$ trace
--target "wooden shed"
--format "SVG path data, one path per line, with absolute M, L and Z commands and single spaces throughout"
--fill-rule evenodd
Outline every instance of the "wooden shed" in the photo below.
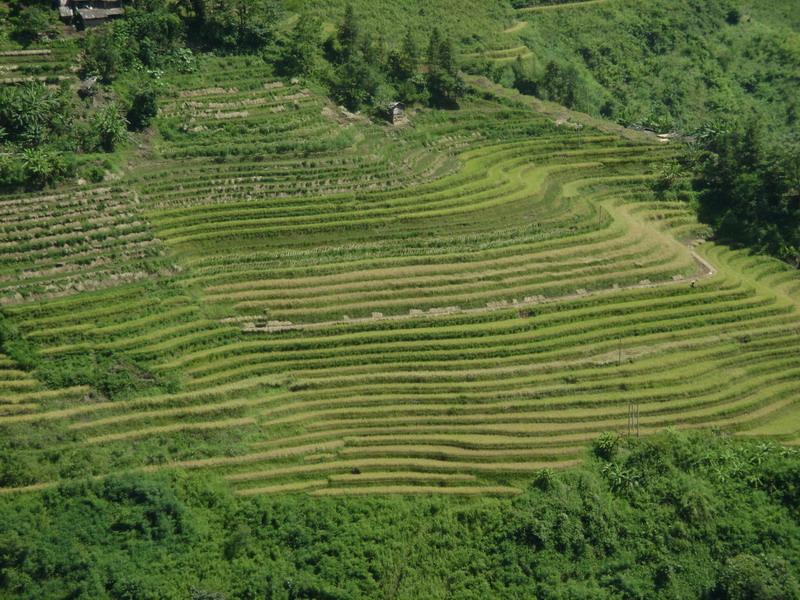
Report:
M 391 123 L 395 125 L 402 123 L 406 121 L 406 106 L 401 102 L 393 102 L 388 104 L 385 111 L 387 120 Z

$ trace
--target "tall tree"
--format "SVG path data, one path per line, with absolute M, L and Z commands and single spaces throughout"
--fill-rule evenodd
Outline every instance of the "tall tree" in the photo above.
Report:
M 344 60 L 356 51 L 361 34 L 360 25 L 352 4 L 348 4 L 345 9 L 344 18 L 337 31 L 337 38 Z
M 694 186 L 698 192 L 700 218 L 709 224 L 723 240 L 775 255 L 800 267 L 800 160 L 796 157 L 800 146 L 797 140 L 790 140 L 772 147 L 766 145 L 762 126 L 754 120 L 743 124 L 715 124 L 707 127 L 698 135 L 696 152 L 690 159 L 694 172 Z
M 419 70 L 420 52 L 412 31 L 408 29 L 405 34 L 403 40 L 399 49 L 391 52 L 389 56 L 389 65 L 391 77 L 397 82 L 407 81 L 415 76 Z
M 439 57 L 442 41 L 442 37 L 438 28 L 434 27 L 431 33 L 427 54 L 427 61 L 430 69 L 439 65 L 440 61 Z
M 428 49 L 428 63 L 427 86 L 431 101 L 434 105 L 442 107 L 456 107 L 459 99 L 466 93 L 466 87 L 459 74 L 451 41 L 441 35 L 438 29 L 434 27 Z
M 315 69 L 321 57 L 320 42 L 321 23 L 319 19 L 307 14 L 303 14 L 295 26 L 281 55 L 279 65 L 280 71 L 288 75 L 294 75 L 309 76 Z
M 210 48 L 235 53 L 248 53 L 259 52 L 274 41 L 277 24 L 283 12 L 282 6 L 278 0 L 203 0 L 203 7 L 195 6 L 194 13 L 203 15 L 202 42 Z

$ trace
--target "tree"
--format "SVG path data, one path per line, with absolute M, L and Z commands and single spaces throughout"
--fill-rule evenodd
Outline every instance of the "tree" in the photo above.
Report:
M 451 41 L 442 37 L 438 29 L 434 28 L 431 36 L 427 54 L 428 61 L 427 87 L 430 94 L 431 101 L 435 106 L 446 107 L 456 107 L 459 99 L 466 93 L 466 87 L 459 74 Z
M 0 188 L 14 188 L 22 185 L 25 180 L 25 174 L 23 170 L 23 166 L 18 159 L 10 154 L 0 153 Z
M 402 82 L 413 78 L 417 73 L 419 69 L 419 49 L 413 34 L 409 28 L 405 34 L 400 48 L 389 53 L 389 72 L 391 77 L 397 82 Z
M 731 25 L 738 25 L 741 20 L 741 13 L 739 9 L 734 7 L 728 10 L 726 17 L 726 22 Z
M 129 44 L 127 35 L 121 35 L 119 30 L 113 26 L 99 28 L 89 31 L 83 41 L 83 52 L 81 56 L 81 73 L 84 77 L 96 76 L 105 83 L 109 83 L 114 80 L 133 63 L 134 55 L 133 50 Z
M 261 51 L 275 40 L 275 29 L 282 13 L 282 5 L 276 0 L 205 0 L 201 8 L 197 2 L 193 2 L 195 14 L 202 15 L 201 40 L 206 47 L 234 53 L 253 53 Z
M 232 4 L 236 16 L 237 30 L 237 45 L 240 50 L 260 50 L 274 39 L 274 31 L 281 12 L 280 4 L 273 0 L 235 0 Z
M 442 70 L 451 75 L 456 76 L 458 75 L 458 69 L 455 58 L 453 46 L 451 41 L 449 38 L 445 38 L 440 41 L 438 52 L 438 61 L 437 66 Z
M 343 61 L 355 52 L 359 40 L 361 36 L 360 25 L 357 18 L 352 4 L 348 4 L 345 9 L 344 18 L 337 31 L 337 39 Z
M 56 12 L 45 7 L 35 6 L 22 7 L 15 16 L 11 18 L 11 37 L 20 43 L 26 46 L 43 38 L 52 37 L 57 30 L 58 22 Z
M 396 88 L 399 98 L 407 102 L 419 101 L 424 99 L 425 91 L 425 81 L 420 72 L 420 51 L 412 31 L 408 29 L 405 34 L 400 48 L 389 53 L 388 60 L 388 66 L 389 76 Z
M 800 242 L 800 166 L 797 154 L 800 143 L 796 140 L 788 140 L 770 147 L 766 145 L 762 127 L 757 121 L 751 120 L 745 123 L 711 123 L 698 134 L 695 148 L 685 160 L 693 172 L 693 185 L 698 194 L 700 219 L 711 226 L 723 240 L 751 247 L 758 251 L 769 253 L 796 264 Z
M 380 74 L 375 68 L 367 63 L 359 52 L 353 52 L 346 61 L 337 67 L 334 72 L 334 80 L 332 84 L 332 94 L 336 101 L 342 104 L 351 110 L 358 110 L 364 105 L 372 102 L 375 97 L 382 82 Z
M 780 600 L 788 598 L 796 598 L 800 592 L 791 574 L 791 566 L 783 559 L 760 557 L 749 554 L 740 554 L 729 559 L 722 571 L 714 597 L 729 600 Z
M 544 75 L 539 86 L 543 96 L 547 99 L 561 104 L 569 108 L 574 108 L 577 104 L 580 77 L 576 68 L 572 64 L 565 67 L 554 61 L 551 61 L 546 65 Z
M 131 104 L 126 114 L 126 119 L 131 130 L 136 131 L 141 131 L 145 129 L 149 126 L 151 121 L 158 113 L 157 92 L 151 84 L 135 92 L 131 100 Z
M 513 80 L 513 85 L 520 93 L 535 96 L 539 96 L 540 75 L 537 71 L 537 64 L 531 61 L 524 61 L 519 55 L 515 60 L 512 66 Z
M 619 434 L 612 432 L 605 432 L 592 442 L 592 450 L 594 455 L 603 460 L 608 461 L 613 460 L 617 449 L 621 441 Z
M 282 6 L 278 0 L 177 0 L 173 3 L 168 0 L 137 0 L 135 7 L 140 12 L 156 16 L 163 26 L 165 18 L 172 19 L 172 25 L 177 26 L 181 36 L 186 35 L 191 36 L 192 45 L 200 45 L 212 50 L 220 50 L 231 53 L 249 53 L 258 52 L 274 41 L 276 25 L 282 13 Z M 191 25 L 187 30 L 183 27 L 187 22 Z M 153 41 L 158 37 L 147 36 Z
M 128 8 L 125 19 L 116 21 L 104 27 L 89 31 L 83 43 L 82 68 L 82 75 L 97 75 L 105 83 L 111 82 L 124 72 L 138 68 L 160 68 L 167 64 L 175 52 L 182 44 L 185 32 L 181 19 L 160 3 L 156 2 L 149 8 Z
M 24 150 L 22 156 L 22 164 L 25 180 L 34 187 L 39 188 L 45 187 L 53 183 L 68 172 L 68 166 L 62 155 L 44 148 L 31 148 Z
M 371 36 L 362 34 L 352 5 L 347 5 L 343 20 L 338 29 L 334 46 L 328 48 L 332 60 L 337 63 L 330 78 L 329 84 L 333 98 L 351 110 L 357 110 L 368 104 L 374 104 L 379 96 L 383 97 L 380 90 L 386 90 L 382 50 L 373 40 Z
M 182 44 L 184 36 L 184 27 L 181 19 L 160 2 L 153 2 L 149 7 L 145 6 L 141 9 L 128 9 L 125 20 L 114 22 L 113 27 L 120 32 L 125 43 L 129 46 L 139 63 L 146 67 L 153 68 L 162 67 L 170 52 Z
M 316 17 L 305 14 L 300 17 L 290 36 L 288 42 L 284 48 L 278 65 L 281 72 L 288 75 L 308 76 L 315 71 L 321 57 L 320 41 L 321 21 Z
M 206 0 L 180 0 L 180 4 L 189 14 L 193 15 L 195 20 L 201 24 L 205 22 L 206 18 Z
M 21 85 L 0 89 L 0 126 L 4 129 L 6 139 L 11 142 L 31 147 L 43 144 L 51 137 L 68 129 L 70 102 L 63 91 L 53 91 L 41 82 L 27 82 Z

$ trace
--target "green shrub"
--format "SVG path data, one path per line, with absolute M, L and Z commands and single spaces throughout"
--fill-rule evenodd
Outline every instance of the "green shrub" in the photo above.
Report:
M 152 86 L 148 86 L 143 89 L 140 89 L 134 93 L 130 101 L 130 106 L 126 114 L 126 118 L 129 128 L 134 131 L 141 131 L 147 128 L 156 116 L 158 111 L 158 101 L 156 89 Z
M 800 597 L 800 586 L 796 577 L 792 572 L 791 566 L 784 559 L 772 556 L 756 556 L 749 554 L 740 554 L 728 559 L 720 575 L 720 580 L 713 597 L 728 600 L 780 600 Z
M 607 432 L 602 434 L 592 442 L 592 450 L 595 456 L 606 461 L 611 461 L 614 457 L 621 440 L 619 434 L 612 432 Z
M 8 319 L 0 313 L 0 348 L 2 352 L 18 363 L 23 368 L 27 370 L 34 369 L 38 363 L 38 357 L 35 347 L 24 337 L 16 326 Z
M 79 177 L 93 183 L 98 183 L 104 180 L 106 172 L 105 166 L 95 163 L 91 163 L 80 168 L 77 173 Z
M 37 41 L 54 37 L 57 32 L 59 23 L 57 13 L 47 6 L 25 6 L 20 8 L 10 20 L 11 28 L 11 38 L 25 46 Z
M 99 148 L 106 152 L 113 152 L 121 142 L 127 139 L 127 121 L 121 114 L 119 109 L 115 103 L 110 103 L 92 115 L 91 130 L 98 144 Z
M 548 473 L 548 485 L 531 485 L 514 499 L 425 497 L 309 498 L 293 495 L 235 497 L 226 485 L 196 473 L 131 474 L 72 483 L 40 492 L 0 495 L 0 552 L 5 563 L 0 591 L 12 597 L 60 598 L 92 590 L 92 597 L 243 598 L 478 598 L 681 598 L 791 600 L 799 599 L 800 529 L 797 514 L 779 500 L 788 489 L 779 487 L 767 492 L 744 482 L 719 483 L 713 466 L 733 456 L 749 456 L 759 444 L 719 438 L 705 432 L 633 441 L 624 468 L 641 470 L 641 485 L 630 498 L 615 491 L 594 460 L 574 470 Z M 676 480 L 684 487 L 707 489 L 718 503 L 702 525 L 686 525 L 673 501 Z M 26 481 L 25 468 L 36 469 L 24 460 L 4 468 L 5 446 L 0 457 L 0 483 Z M 770 450 L 766 459 L 782 470 L 798 469 L 798 455 Z M 659 465 L 644 460 L 653 445 L 661 449 Z M 750 464 L 742 473 L 745 477 L 761 468 Z
M 179 387 L 176 377 L 170 376 L 163 381 L 152 372 L 135 361 L 121 354 L 109 351 L 94 352 L 88 351 L 68 355 L 43 361 L 37 365 L 36 375 L 47 386 L 53 388 L 61 388 L 82 385 L 90 386 L 109 399 L 117 399 L 127 397 L 135 393 L 150 389 L 164 389 L 175 392 Z
M 25 183 L 35 188 L 43 188 L 55 183 L 60 180 L 75 174 L 76 165 L 74 156 L 40 147 L 25 149 L 22 154 L 21 162 Z

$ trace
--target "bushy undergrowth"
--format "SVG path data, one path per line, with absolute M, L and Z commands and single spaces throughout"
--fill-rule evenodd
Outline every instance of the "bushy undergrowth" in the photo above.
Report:
M 797 120 L 796 78 L 800 64 L 796 32 L 792 30 L 794 12 L 785 0 L 770 4 L 769 9 L 756 4 L 726 0 L 641 3 L 635 0 L 623 0 L 576 8 L 517 14 L 528 24 L 519 30 L 518 38 L 530 53 L 518 63 L 483 61 L 482 70 L 506 85 L 627 124 L 637 124 L 661 130 L 693 130 L 713 116 L 737 116 L 754 110 L 778 133 L 794 128 Z M 519 43 L 507 41 L 499 46 Z
M 160 377 L 132 359 L 121 354 L 110 351 L 85 351 L 61 358 L 41 361 L 36 371 L 37 378 L 50 388 L 60 388 L 88 384 L 107 398 L 116 399 L 129 396 L 142 391 L 156 389 L 173 392 L 177 390 L 177 381 L 169 377 Z
M 624 442 L 603 459 L 590 459 L 582 469 L 566 472 L 542 471 L 515 500 L 378 497 L 358 499 L 313 499 L 303 496 L 236 498 L 215 483 L 188 475 L 118 476 L 0 500 L 0 553 L 3 564 L 0 588 L 7 598 L 423 598 L 719 598 L 788 599 L 800 597 L 800 504 L 800 457 L 798 453 L 765 443 L 736 441 L 707 434 L 665 433 L 648 440 Z

